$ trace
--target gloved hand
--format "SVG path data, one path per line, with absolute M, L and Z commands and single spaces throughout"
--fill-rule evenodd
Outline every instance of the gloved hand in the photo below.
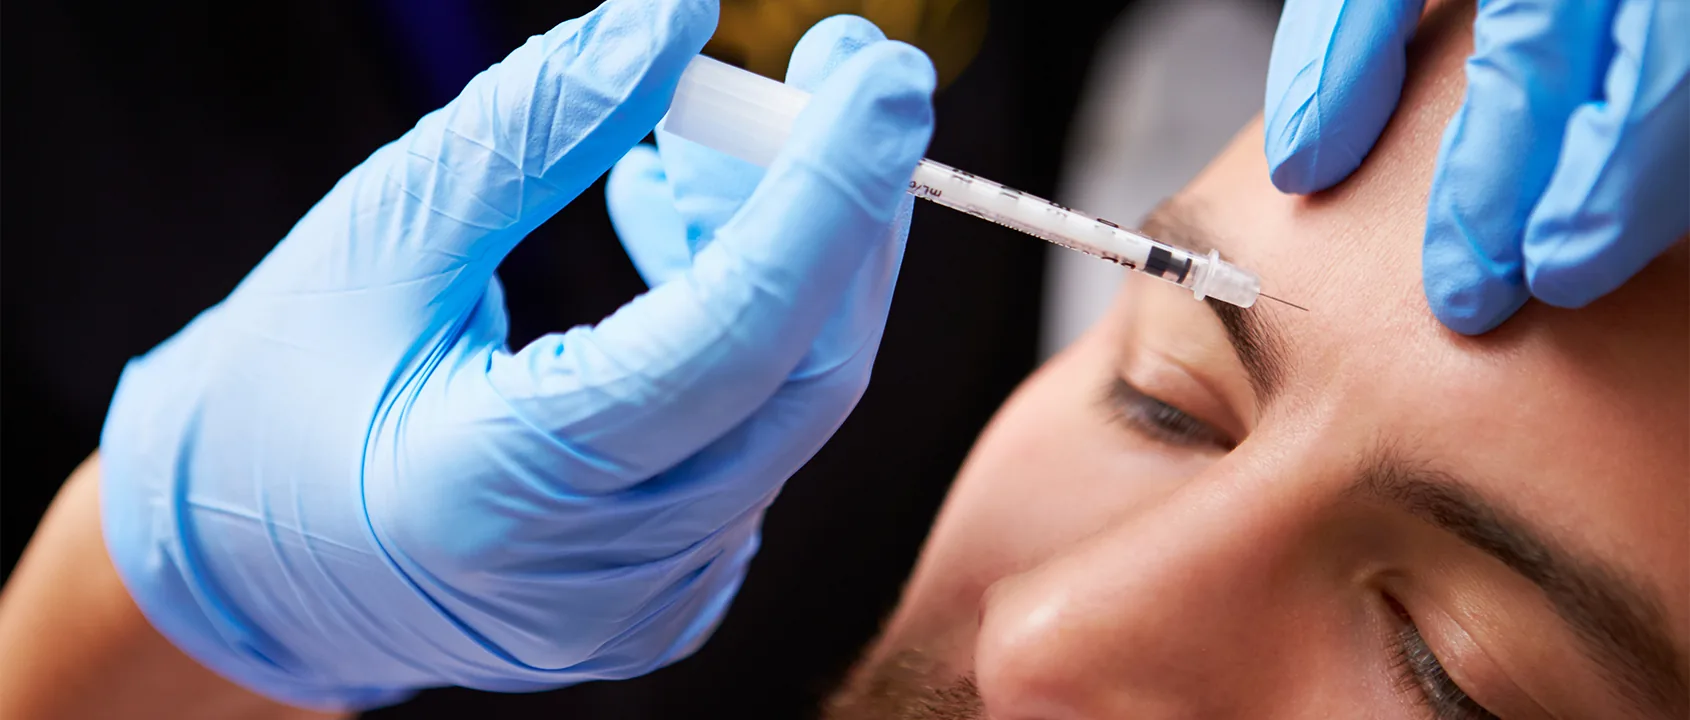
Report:
M 228 298 L 125 370 L 102 435 L 102 512 L 108 551 L 147 618 L 179 647 L 208 667 L 270 697 L 313 708 L 361 708 L 395 701 L 414 688 L 448 683 L 509 692 L 640 674 L 692 653 L 722 616 L 756 547 L 760 515 L 785 480 L 823 444 L 860 398 L 881 335 L 908 221 L 907 181 L 931 136 L 934 71 L 921 52 L 840 19 L 799 46 L 792 73 L 816 93 L 767 176 L 728 172 L 704 215 L 688 210 L 715 161 L 672 166 L 680 211 L 660 197 L 611 194 L 627 242 L 656 286 L 595 326 L 546 337 L 513 354 L 505 348 L 506 316 L 494 269 L 520 238 L 581 192 L 652 128 L 666 108 L 681 70 L 714 31 L 714 0 L 613 0 L 535 39 L 471 82 L 462 95 L 344 177 Z M 642 217 L 658 230 L 694 218 L 693 252 L 663 265 L 638 254 L 648 248 L 686 248 L 687 235 L 630 229 Z
M 750 198 L 766 174 L 764 169 L 666 132 L 658 127 L 658 146 L 637 145 L 613 167 L 606 188 L 607 206 L 619 239 L 647 285 L 655 288 L 684 274 L 697 256 Z M 906 193 L 897 210 L 896 241 L 873 246 L 839 312 L 834 315 L 792 374 L 792 378 L 836 375 L 846 366 L 866 377 L 889 310 L 915 197 Z M 812 26 L 795 49 L 785 82 L 813 93 L 828 75 L 863 48 L 887 40 L 880 28 L 860 17 L 840 14 Z M 852 382 L 859 394 L 863 384 Z
M 1490 330 L 1513 314 L 1531 296 L 1556 306 L 1580 307 L 1618 287 L 1690 229 L 1690 3 L 1674 0 L 1480 0 L 1465 98 L 1443 136 L 1430 196 L 1423 258 L 1426 294 L 1437 317 L 1453 330 L 1472 335 Z M 1285 192 L 1308 193 L 1329 187 L 1349 175 L 1367 154 L 1395 108 L 1405 74 L 1405 47 L 1422 13 L 1419 0 L 1288 0 L 1276 35 L 1267 83 L 1265 118 L 1266 150 L 1274 184 Z

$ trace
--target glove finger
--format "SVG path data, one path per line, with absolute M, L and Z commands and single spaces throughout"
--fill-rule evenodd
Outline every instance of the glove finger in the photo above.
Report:
M 901 200 L 895 220 L 883 230 L 884 241 L 876 244 L 848 290 L 845 304 L 833 315 L 793 374 L 794 383 L 833 371 L 858 357 L 866 363 L 855 391 L 823 393 L 804 404 L 826 419 L 815 432 L 825 440 L 851 410 L 867 382 L 867 370 L 884 328 L 907 237 L 915 197 L 906 194 Z M 824 20 L 808 30 L 795 47 L 787 71 L 787 83 L 808 91 L 820 86 L 835 70 L 863 49 L 886 40 L 885 34 L 869 20 L 853 15 L 837 15 Z M 831 394 L 833 402 L 822 400 Z
M 844 63 L 867 47 L 887 40 L 885 33 L 871 21 L 856 15 L 837 15 L 822 20 L 809 29 L 794 47 L 785 76 L 785 83 L 807 92 L 815 92 Z
M 689 509 L 684 517 L 675 517 L 648 536 L 655 546 L 673 551 L 766 508 L 786 481 L 816 454 L 845 421 L 865 392 L 883 333 L 907 233 L 908 205 L 903 219 L 887 229 L 888 241 L 871 256 L 855 278 L 846 309 L 834 315 L 800 364 L 776 392 L 745 421 L 650 484 L 670 502 Z
M 695 253 L 707 245 L 715 230 L 725 224 L 751 194 L 765 174 L 762 168 L 659 130 L 659 148 L 675 190 L 677 206 L 687 225 L 687 241 Z M 812 93 L 838 65 L 864 47 L 887 38 L 874 24 L 860 17 L 842 15 L 825 19 L 806 32 L 794 49 L 786 78 L 787 84 Z
M 1690 5 L 1683 3 L 1628 0 L 1616 12 L 1612 38 L 1617 49 L 1607 72 L 1602 99 L 1586 101 L 1573 112 L 1554 173 L 1526 226 L 1523 250 L 1526 278 L 1532 294 L 1553 306 L 1580 307 L 1617 288 L 1690 229 L 1690 133 L 1690 47 L 1679 31 L 1690 26 Z
M 596 326 L 540 339 L 513 357 L 496 353 L 488 370 L 491 382 L 515 411 L 565 449 L 572 462 L 557 470 L 576 492 L 613 492 L 650 477 L 691 455 L 744 420 L 780 387 L 841 301 L 854 276 L 903 205 L 907 181 L 931 137 L 934 72 L 925 55 L 903 43 L 880 43 L 851 58 L 821 89 L 798 119 L 788 144 L 754 194 L 680 279 L 647 292 Z
M 716 230 L 726 224 L 752 194 L 765 175 L 764 169 L 746 161 L 728 155 L 660 129 L 657 133 L 659 153 L 673 189 L 676 210 L 683 223 L 685 244 L 691 253 L 696 253 L 709 243 Z
M 717 11 L 716 0 L 610 0 L 584 16 L 566 22 L 529 41 L 471 81 L 453 102 L 423 117 L 414 128 L 349 173 L 289 238 L 359 261 L 345 264 L 376 277 L 358 278 L 365 283 L 393 283 L 456 272 L 467 303 L 474 301 L 488 276 L 516 242 L 583 191 L 652 128 L 665 111 L 682 70 L 713 33 Z
M 1328 188 L 1353 172 L 1371 149 L 1398 102 L 1405 74 L 1405 49 L 1420 16 L 1422 0 L 1287 0 L 1275 35 L 1268 70 L 1264 115 L 1265 145 L 1272 182 L 1283 192 L 1305 194 Z
M 1430 193 L 1423 259 L 1424 286 L 1433 313 L 1449 328 L 1471 335 L 1490 330 L 1517 310 L 1528 297 L 1522 270 L 1522 228 L 1549 181 L 1557 158 L 1543 149 L 1560 147 L 1573 108 L 1594 97 L 1607 53 L 1606 33 L 1612 13 L 1611 2 L 1503 2 L 1481 2 L 1475 26 L 1475 51 L 1466 64 L 1465 98 L 1445 130 Z
M 684 272 L 691 265 L 691 255 L 686 242 L 686 228 L 675 207 L 669 183 L 656 148 L 648 145 L 637 145 L 613 167 L 606 184 L 606 204 L 611 223 L 626 252 L 649 287 L 656 287 Z
M 676 552 L 721 529 L 757 520 L 783 484 L 818 451 L 846 419 L 864 393 L 883 333 L 907 239 L 914 198 L 905 192 L 893 221 L 879 230 L 880 238 L 852 279 L 843 304 L 830 316 L 803 358 L 774 395 L 741 424 L 648 485 L 677 506 L 688 507 L 687 513 L 650 530 L 649 542 L 667 552 Z M 795 49 L 787 76 L 789 83 L 808 89 L 819 86 L 828 75 L 861 50 L 885 39 L 872 22 L 853 16 L 835 16 L 808 30 Z

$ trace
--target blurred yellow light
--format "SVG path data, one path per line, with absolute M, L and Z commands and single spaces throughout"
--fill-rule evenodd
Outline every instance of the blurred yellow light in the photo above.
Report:
M 984 37 L 988 18 L 987 0 L 722 0 L 719 27 L 704 51 L 708 55 L 772 78 L 783 78 L 792 49 L 804 32 L 818 21 L 837 14 L 857 14 L 875 23 L 891 38 L 917 46 L 931 57 L 937 69 L 941 88 L 955 79 L 975 56 Z

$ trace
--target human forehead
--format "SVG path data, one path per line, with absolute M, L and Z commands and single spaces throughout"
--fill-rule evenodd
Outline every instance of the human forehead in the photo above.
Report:
M 1532 302 L 1499 329 L 1478 338 L 1459 335 L 1437 323 L 1424 298 L 1419 258 L 1430 164 L 1413 160 L 1418 151 L 1395 147 L 1383 165 L 1363 166 L 1355 182 L 1314 198 L 1281 194 L 1268 182 L 1258 122 L 1248 127 L 1174 202 L 1229 259 L 1262 275 L 1264 291 L 1308 307 L 1307 313 L 1265 301 L 1252 309 L 1283 338 L 1292 358 L 1285 378 L 1307 398 L 1353 382 L 1399 413 L 1447 400 L 1429 411 L 1447 425 L 1469 418 L 1513 437 L 1532 426 L 1549 436 L 1577 435 L 1593 457 L 1683 455 L 1690 411 L 1690 290 L 1684 276 L 1690 264 L 1690 250 L 1682 243 L 1621 290 L 1582 310 L 1564 310 Z
M 1252 127 L 1177 199 L 1231 259 L 1263 275 L 1264 290 L 1310 307 L 1308 314 L 1263 303 L 1255 309 L 1283 336 L 1288 364 L 1282 396 L 1264 409 L 1265 432 L 1277 434 L 1294 425 L 1296 442 L 1321 444 L 1325 458 L 1356 456 L 1381 443 L 1410 448 L 1424 460 L 1451 469 L 1581 553 L 1610 560 L 1666 597 L 1668 622 L 1682 647 L 1690 612 L 1690 547 L 1682 541 L 1690 515 L 1690 449 L 1690 342 L 1682 247 L 1627 287 L 1587 309 L 1570 312 L 1532 303 L 1499 330 L 1481 338 L 1462 337 L 1438 325 L 1423 301 L 1418 262 L 1426 181 L 1415 167 L 1397 163 L 1395 172 L 1315 200 L 1281 195 L 1267 182 L 1257 127 Z
M 1298 343 L 1299 367 L 1360 368 L 1369 359 L 1402 356 L 1406 350 L 1441 350 L 1448 333 L 1430 313 L 1419 284 L 1419 249 L 1425 194 L 1413 168 L 1397 168 L 1391 183 L 1373 182 L 1365 166 L 1354 181 L 1318 197 L 1283 195 L 1270 184 L 1261 146 L 1260 120 L 1246 127 L 1187 188 L 1166 205 L 1167 212 L 1191 227 L 1187 231 L 1215 245 L 1223 257 L 1260 275 L 1263 292 L 1307 308 L 1306 312 L 1264 299 L 1248 311 L 1283 335 L 1309 336 L 1315 341 Z

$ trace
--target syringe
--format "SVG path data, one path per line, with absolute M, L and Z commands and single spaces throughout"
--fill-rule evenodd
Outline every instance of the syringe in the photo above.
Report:
M 1203 255 L 1163 243 L 1100 218 L 1090 216 L 925 158 L 919 163 L 909 183 L 909 193 L 934 202 L 1188 288 L 1198 300 L 1210 297 L 1243 308 L 1251 307 L 1261 294 L 1259 276 L 1221 260 L 1216 250 Z M 787 139 L 793 121 L 809 100 L 809 93 L 701 55 L 692 61 L 682 75 L 663 130 L 767 168 Z

